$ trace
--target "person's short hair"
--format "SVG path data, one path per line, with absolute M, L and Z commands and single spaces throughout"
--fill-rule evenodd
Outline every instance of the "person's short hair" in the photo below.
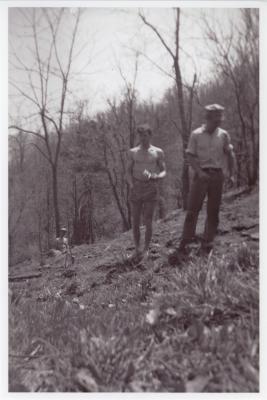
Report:
M 142 124 L 138 125 L 137 130 L 138 133 L 147 132 L 149 132 L 149 134 L 152 134 L 152 130 L 149 124 L 147 123 Z

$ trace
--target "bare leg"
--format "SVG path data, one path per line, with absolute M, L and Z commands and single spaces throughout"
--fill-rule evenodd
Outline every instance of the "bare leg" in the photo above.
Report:
M 144 205 L 144 220 L 146 229 L 145 234 L 145 244 L 144 251 L 146 252 L 148 251 L 152 236 L 152 228 L 153 216 L 156 204 L 156 202 L 146 202 Z
M 140 254 L 140 223 L 142 208 L 142 203 L 140 202 L 132 202 L 132 216 L 133 234 L 135 249 L 135 251 L 136 255 Z

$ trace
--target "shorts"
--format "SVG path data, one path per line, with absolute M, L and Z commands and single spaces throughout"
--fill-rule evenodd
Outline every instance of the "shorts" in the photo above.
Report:
M 158 201 L 159 195 L 158 185 L 156 181 L 155 180 L 147 181 L 143 181 L 134 179 L 133 182 L 133 188 L 131 189 L 129 198 L 131 202 L 154 202 Z

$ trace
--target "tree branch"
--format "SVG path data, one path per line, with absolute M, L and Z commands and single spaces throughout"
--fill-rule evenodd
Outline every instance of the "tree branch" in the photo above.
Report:
M 38 108 L 39 110 L 40 108 L 40 106 L 38 102 L 22 90 L 15 84 L 13 82 L 9 82 L 11 86 L 12 86 L 23 96 L 35 104 Z
M 44 112 L 43 116 L 53 124 L 55 128 L 57 133 L 59 132 L 59 129 L 54 119 L 50 117 Z
M 140 17 L 144 23 L 146 25 L 150 27 L 158 37 L 161 42 L 165 48 L 171 56 L 174 60 L 175 59 L 175 55 L 165 41 L 161 35 L 155 27 L 155 26 L 148 22 L 143 14 L 139 11 L 139 13 L 138 13 Z
M 29 145 L 31 145 L 35 147 L 42 155 L 52 166 L 53 164 L 53 162 L 51 158 L 47 156 L 39 146 L 35 143 L 30 142 Z
M 175 82 L 175 76 L 171 74 L 165 70 L 153 60 L 144 53 L 140 51 L 139 53 L 150 62 L 163 73 L 167 76 L 174 80 Z
M 62 8 L 56 22 L 56 31 L 54 28 L 52 22 L 48 13 L 46 9 L 44 8 L 43 7 L 43 12 L 46 17 L 47 20 L 50 28 L 53 40 L 53 46 L 54 48 L 57 61 L 62 77 L 65 78 L 65 76 L 60 60 L 57 49 L 56 39 L 57 35 L 58 28 L 60 24 L 61 19 L 64 12 L 64 8 L 63 10 Z
M 15 129 L 22 132 L 26 133 L 31 134 L 43 140 L 44 141 L 45 141 L 45 137 L 40 134 L 40 133 L 33 131 L 25 129 L 22 128 L 15 125 L 11 125 L 7 128 L 10 129 Z

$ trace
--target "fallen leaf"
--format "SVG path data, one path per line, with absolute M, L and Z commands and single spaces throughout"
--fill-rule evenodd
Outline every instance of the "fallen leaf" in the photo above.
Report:
M 151 325 L 155 325 L 158 319 L 159 315 L 159 310 L 157 309 L 153 309 L 149 311 L 146 316 L 146 322 Z
M 259 374 L 258 370 L 256 370 L 252 364 L 247 360 L 242 359 L 241 362 L 241 363 L 243 367 L 244 373 L 247 378 L 248 379 L 252 380 L 256 383 L 258 384 L 259 382 Z
M 129 386 L 133 392 L 143 392 L 142 382 L 136 381 L 134 381 L 130 383 Z
M 187 333 L 189 337 L 193 340 L 201 340 L 204 332 L 204 325 L 202 322 L 195 320 L 190 326 L 188 329 Z
M 78 384 L 84 389 L 88 392 L 98 392 L 98 386 L 94 379 L 90 374 L 88 370 L 84 369 L 80 369 L 75 376 L 75 379 Z
M 80 330 L 80 341 L 82 345 L 85 345 L 86 344 L 88 339 L 87 337 L 87 333 L 85 329 L 84 328 Z
M 200 376 L 192 380 L 187 381 L 185 387 L 186 385 L 186 392 L 202 392 L 206 386 L 209 381 L 210 377 Z
M 258 345 L 255 341 L 255 344 L 254 342 L 251 348 L 251 356 L 252 358 L 256 356 L 258 349 Z
M 251 239 L 258 241 L 259 239 L 259 233 L 254 233 L 249 235 Z
M 37 352 L 41 349 L 41 345 L 39 343 L 37 346 L 30 354 L 31 357 L 35 356 Z
M 166 309 L 165 313 L 168 315 L 172 316 L 176 316 L 177 314 L 177 313 L 174 308 L 170 307 Z

